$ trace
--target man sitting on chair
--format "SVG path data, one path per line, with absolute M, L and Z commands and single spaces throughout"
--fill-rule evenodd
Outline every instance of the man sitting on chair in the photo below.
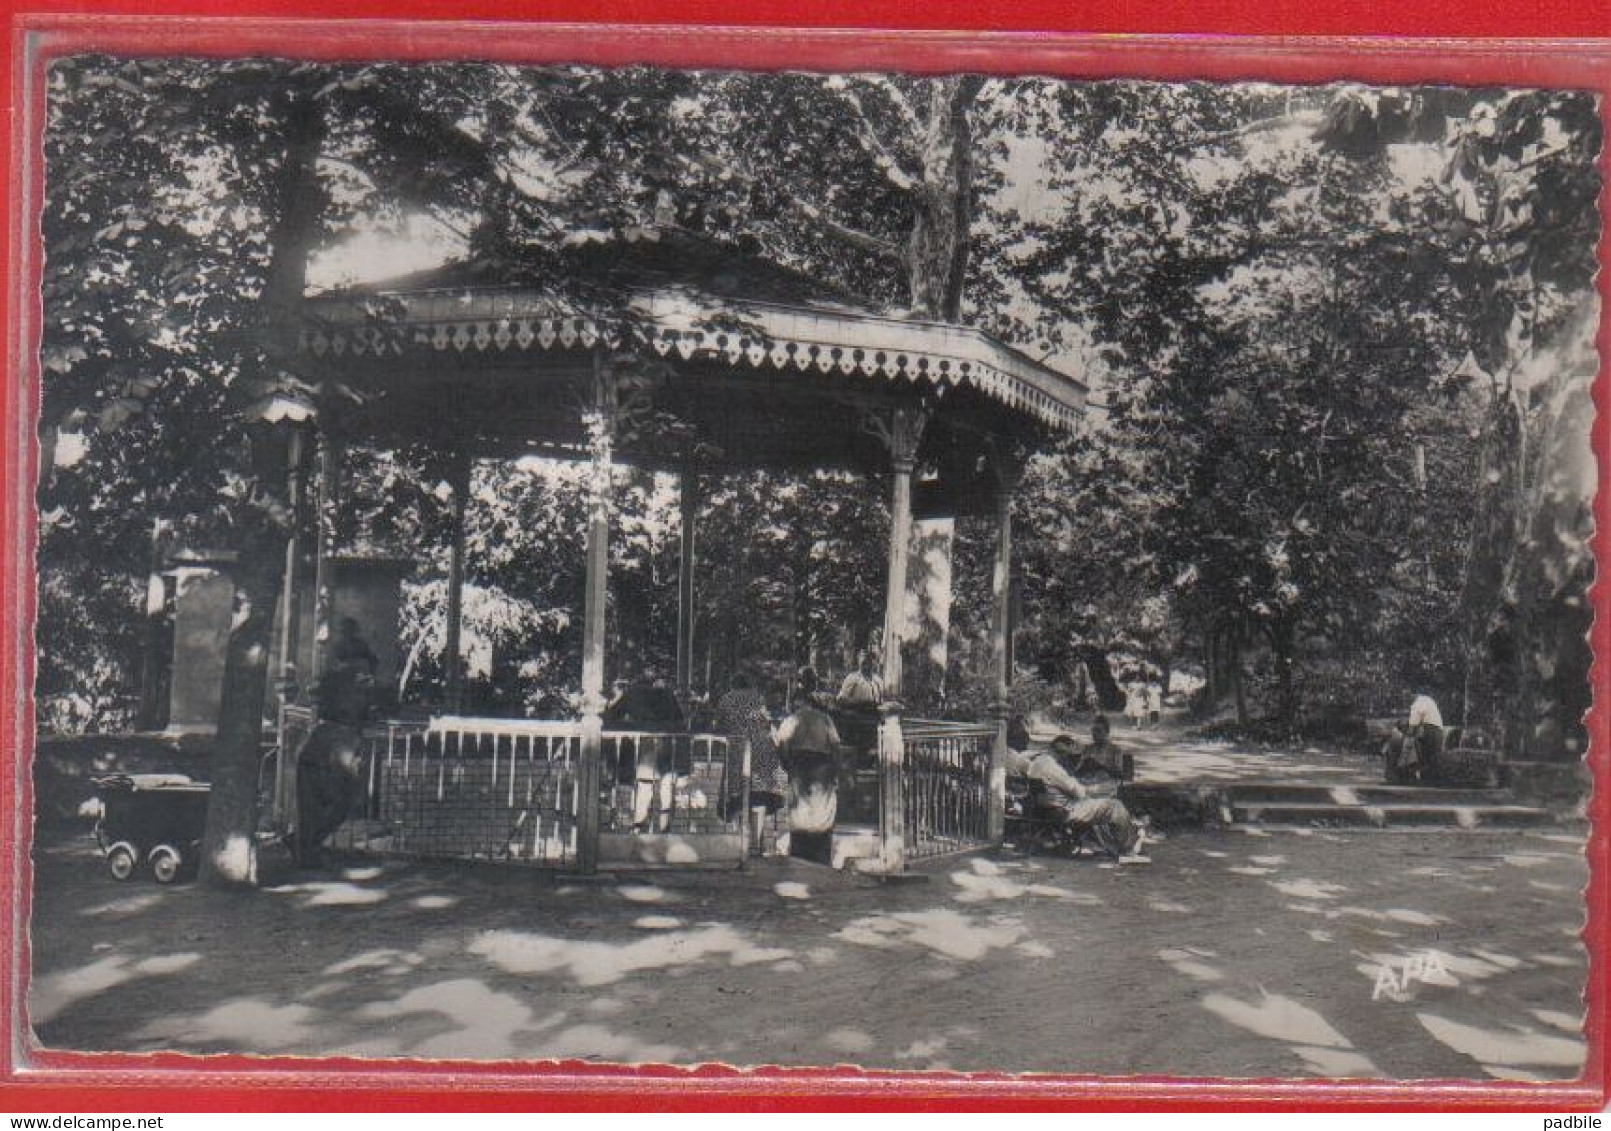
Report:
M 1043 785 L 1045 789 L 1044 806 L 1059 815 L 1066 829 L 1076 842 L 1087 838 L 1115 859 L 1138 860 L 1144 843 L 1144 833 L 1116 793 L 1116 787 L 1111 789 L 1080 781 L 1075 772 L 1077 748 L 1072 736 L 1061 735 L 1052 741 L 1050 750 L 1029 759 L 1020 772 Z
M 1116 860 L 1139 859 L 1145 839 L 1139 826 L 1114 791 L 1098 785 L 1087 785 L 1075 775 L 1076 760 L 1079 756 L 1074 739 L 1067 735 L 1059 735 L 1052 740 L 1052 748 L 1029 762 L 1028 777 L 1046 786 L 1046 807 L 1062 817 L 1063 825 L 1076 842 L 1087 839 Z
M 1440 710 L 1432 697 L 1422 692 L 1413 699 L 1406 722 L 1398 727 L 1395 735 L 1389 740 L 1388 763 L 1392 776 L 1429 783 L 1436 780 L 1444 747 L 1445 734 Z

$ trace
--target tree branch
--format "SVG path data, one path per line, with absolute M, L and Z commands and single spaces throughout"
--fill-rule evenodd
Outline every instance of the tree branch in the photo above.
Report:
M 372 191 L 376 189 L 376 181 L 374 176 L 355 162 L 346 158 L 336 156 L 327 152 L 319 155 L 318 164 L 332 166 L 346 170 L 361 181 Z
M 901 260 L 902 254 L 900 247 L 892 242 L 846 225 L 827 216 L 820 208 L 800 200 L 792 200 L 789 204 L 790 209 L 807 219 L 823 233 L 841 242 L 881 257 Z
M 905 169 L 897 158 L 878 136 L 868 112 L 858 93 L 851 88 L 846 81 L 829 81 L 827 88 L 837 94 L 851 109 L 856 127 L 863 143 L 863 147 L 889 182 L 897 188 L 907 192 L 917 187 L 917 179 Z
M 453 223 L 440 211 L 440 206 L 429 205 L 423 215 L 449 233 L 467 243 L 473 238 L 471 232 L 461 225 Z
M 857 229 L 833 219 L 820 207 L 792 196 L 784 205 L 789 211 L 809 222 L 823 234 L 840 242 L 877 256 L 899 262 L 903 259 L 902 248 L 894 242 Z M 748 184 L 757 185 L 761 180 L 738 159 L 726 165 L 707 155 L 683 155 L 681 159 L 694 167 L 707 171 L 739 176 Z
M 914 106 L 897 84 L 887 77 L 879 75 L 858 75 L 857 79 L 868 87 L 884 93 L 894 107 L 904 126 L 914 135 L 922 130 L 922 122 Z
M 1177 152 L 1239 140 L 1291 126 L 1302 126 L 1317 127 L 1324 123 L 1324 114 L 1319 111 L 1300 111 L 1295 113 L 1278 115 L 1253 121 L 1231 129 L 1198 136 L 1184 141 L 1173 148 Z

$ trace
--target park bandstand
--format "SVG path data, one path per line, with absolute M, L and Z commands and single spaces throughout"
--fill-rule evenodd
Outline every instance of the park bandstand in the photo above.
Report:
M 877 316 L 773 266 L 671 234 L 648 234 L 591 268 L 627 297 L 605 316 L 540 286 L 511 283 L 476 263 L 305 299 L 297 321 L 270 330 L 280 364 L 321 395 L 316 428 L 306 436 L 292 482 L 319 519 L 290 545 L 274 665 L 279 675 L 317 674 L 327 667 L 340 578 L 369 575 L 369 610 L 391 608 L 366 622 L 394 635 L 400 566 L 335 558 L 330 526 L 344 445 L 428 445 L 451 469 L 454 528 L 446 588 L 446 701 L 423 717 L 382 719 L 366 729 L 360 805 L 331 842 L 344 849 L 429 858 L 489 859 L 575 872 L 615 867 L 733 864 L 743 860 L 751 840 L 749 804 L 724 804 L 749 779 L 746 744 L 719 733 L 619 731 L 604 723 L 607 666 L 605 620 L 614 463 L 677 475 L 681 499 L 675 689 L 686 703 L 692 677 L 699 477 L 753 469 L 853 471 L 889 483 L 890 530 L 881 671 L 889 699 L 876 735 L 876 827 L 839 838 L 834 857 L 867 871 L 899 872 L 918 859 L 987 845 L 1002 838 L 1005 730 L 1011 677 L 1011 499 L 1026 457 L 1082 421 L 1085 385 L 968 326 Z M 588 462 L 580 719 L 479 718 L 462 713 L 461 627 L 465 568 L 464 518 L 473 462 L 534 455 Z M 994 515 L 991 640 L 997 717 L 973 724 L 901 717 L 902 643 L 913 516 Z M 633 831 L 631 794 L 616 772 L 642 743 L 667 744 L 678 771 L 670 827 Z M 279 705 L 271 819 L 282 830 L 295 820 L 295 752 L 316 721 L 316 705 L 293 691 Z

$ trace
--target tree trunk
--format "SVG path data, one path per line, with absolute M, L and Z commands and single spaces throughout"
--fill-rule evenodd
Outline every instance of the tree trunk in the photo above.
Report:
M 1295 632 L 1292 626 L 1283 623 L 1270 633 L 1270 639 L 1277 666 L 1278 694 L 1278 715 L 1284 730 L 1291 734 L 1295 727 L 1297 711 L 1296 691 L 1294 677 L 1294 662 Z
M 140 675 L 140 702 L 136 725 L 138 729 L 154 731 L 166 727 L 173 648 L 172 614 L 167 597 L 167 582 L 162 575 L 166 548 L 166 523 L 159 519 L 154 522 L 151 539 L 150 564 L 144 613 Z
M 1599 482 L 1590 436 L 1594 412 L 1589 378 L 1558 378 L 1544 390 L 1530 424 L 1533 430 L 1527 495 L 1520 507 L 1526 525 L 1506 564 L 1505 599 L 1514 627 L 1516 682 L 1505 712 L 1508 757 L 1545 761 L 1576 761 L 1582 757 L 1589 739 L 1583 722 L 1592 700 L 1590 635 L 1594 613 L 1587 595 L 1596 571 L 1592 552 L 1594 495 Z
M 905 250 L 905 264 L 912 310 L 923 317 L 954 322 L 960 320 L 968 262 L 972 213 L 973 141 L 969 111 L 985 80 L 978 76 L 955 76 L 931 80 L 926 130 L 922 140 L 923 162 L 922 180 L 915 189 L 913 224 Z
M 791 666 L 798 668 L 810 662 L 811 645 L 810 616 L 812 605 L 811 566 L 811 549 L 812 541 L 808 534 L 801 533 L 797 549 L 793 591 L 791 597 L 790 621 L 792 657 Z
M 262 752 L 263 708 L 276 599 L 282 584 L 285 544 L 292 519 L 284 497 L 287 483 L 272 481 L 274 460 L 253 469 L 258 481 L 238 526 L 236 583 L 238 607 L 227 648 L 222 697 L 211 770 L 213 786 L 207 815 L 202 864 L 203 878 L 226 887 L 256 884 L 256 784 Z M 299 304 L 305 289 L 307 266 L 321 223 L 322 201 L 316 166 L 324 138 L 324 115 L 309 86 L 290 92 L 281 110 L 287 138 L 286 159 L 276 179 L 277 198 L 271 225 L 271 256 L 261 299 L 265 324 L 275 324 Z
M 1475 475 L 1478 486 L 1462 585 L 1460 612 L 1465 673 L 1462 717 L 1467 724 L 1492 722 L 1503 712 L 1496 701 L 1499 687 L 1514 687 L 1517 679 L 1510 669 L 1515 652 L 1507 632 L 1504 597 L 1506 567 L 1520 538 L 1524 518 L 1515 505 L 1517 481 L 1522 478 L 1520 433 L 1525 421 L 1509 393 L 1496 392 L 1493 405 L 1484 422 Z
M 1237 723 L 1239 727 L 1247 727 L 1249 720 L 1244 685 L 1240 635 L 1236 629 L 1231 629 L 1228 635 L 1227 645 L 1230 689 L 1234 697 Z
M 1091 677 L 1098 709 L 1105 711 L 1121 710 L 1124 704 L 1125 696 L 1112 672 L 1107 653 L 1097 648 L 1085 649 L 1082 659 Z
M 319 232 L 324 202 L 323 190 L 317 175 L 317 164 L 325 138 L 324 112 L 310 88 L 291 91 L 283 108 L 287 146 L 286 158 L 277 179 L 276 211 L 270 234 L 271 257 L 261 300 L 270 319 L 297 309 L 305 292 L 308 262 Z

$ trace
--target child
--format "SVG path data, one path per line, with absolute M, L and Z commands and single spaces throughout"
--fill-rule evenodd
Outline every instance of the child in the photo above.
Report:
M 1126 693 L 1125 715 L 1132 720 L 1135 729 L 1141 729 L 1146 715 L 1146 691 L 1139 680 L 1132 680 L 1128 685 Z

